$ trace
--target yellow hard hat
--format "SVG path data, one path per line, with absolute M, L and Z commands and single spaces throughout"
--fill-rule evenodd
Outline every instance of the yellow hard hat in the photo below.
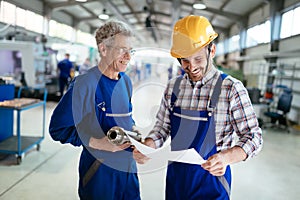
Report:
M 185 58 L 190 56 L 213 41 L 218 35 L 214 30 L 208 19 L 202 16 L 189 15 L 177 21 L 175 25 L 174 25 L 171 51 L 171 55 L 176 58 Z

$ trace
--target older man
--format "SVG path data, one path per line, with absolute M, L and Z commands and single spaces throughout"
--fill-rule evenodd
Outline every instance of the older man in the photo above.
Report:
M 128 200 L 140 200 L 139 184 L 136 172 L 136 164 L 132 156 L 132 150 L 127 143 L 117 146 L 110 143 L 106 135 L 109 129 L 114 126 L 118 126 L 131 131 L 134 124 L 131 113 L 132 109 L 131 99 L 132 91 L 132 85 L 128 76 L 124 73 L 134 51 L 131 46 L 133 33 L 127 25 L 119 21 L 109 21 L 100 27 L 96 33 L 96 41 L 101 59 L 97 66 L 91 69 L 86 73 L 77 77 L 72 84 L 55 109 L 52 116 L 49 129 L 52 138 L 63 143 L 70 143 L 75 146 L 83 146 L 83 150 L 81 156 L 79 166 L 79 195 L 81 199 L 98 199 L 113 200 L 117 199 Z

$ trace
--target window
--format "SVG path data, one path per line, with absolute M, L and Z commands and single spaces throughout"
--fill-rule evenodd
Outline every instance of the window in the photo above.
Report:
M 218 42 L 216 46 L 217 48 L 216 53 L 217 57 L 218 55 L 222 55 L 225 54 L 224 43 L 224 41 L 220 41 L 222 42 Z
M 286 12 L 282 15 L 281 27 L 280 38 L 286 38 L 295 35 L 300 34 L 300 28 L 297 22 L 300 16 L 300 7 L 298 7 L 294 9 Z
M 232 52 L 240 49 L 239 40 L 240 42 L 240 37 L 239 35 L 235 35 L 230 38 L 229 39 L 229 52 Z
M 25 18 L 26 14 L 26 10 L 22 9 L 17 7 L 16 10 L 16 25 L 20 26 L 21 27 L 25 27 L 26 25 L 26 16 Z
M 9 3 L 4 1 L 1 1 L 0 20 L 1 21 L 5 23 L 15 25 L 13 26 L 18 26 L 23 27 L 28 30 L 33 31 L 40 33 L 42 33 L 43 27 L 43 18 L 42 16 L 28 10 L 25 10 L 15 6 L 15 5 Z
M 79 30 L 77 32 L 77 42 L 92 47 L 96 47 L 96 41 L 94 37 L 94 36 L 91 35 L 91 34 L 83 32 Z
M 67 25 L 59 23 L 53 20 L 50 20 L 49 27 L 49 36 L 56 37 L 58 37 L 66 40 L 71 41 L 73 37 L 73 28 Z
M 268 19 L 266 22 L 259 25 L 257 25 L 248 29 L 247 32 L 246 47 L 249 47 L 257 45 L 257 44 L 266 43 L 270 42 L 270 22 Z
M 29 30 L 34 31 L 40 33 L 42 33 L 43 29 L 43 17 L 40 15 L 36 14 L 33 12 L 27 10 L 26 13 L 26 17 L 25 15 L 26 21 L 25 28 Z
M 297 22 L 300 17 L 300 7 L 299 7 L 295 9 L 294 12 L 294 21 L 293 19 L 294 25 L 293 24 L 292 28 L 293 26 L 292 35 L 295 35 L 300 34 L 300 27 L 298 22 L 297 24 Z
M 15 16 L 16 10 L 16 6 L 10 3 L 3 1 L 1 1 L 1 8 L 0 17 L 0 21 L 5 22 L 5 23 L 15 25 L 16 21 L 16 14 Z

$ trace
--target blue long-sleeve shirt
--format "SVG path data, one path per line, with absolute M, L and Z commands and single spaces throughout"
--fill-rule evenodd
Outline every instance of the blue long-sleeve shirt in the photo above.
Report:
M 70 73 L 72 68 L 73 68 L 73 66 L 72 62 L 69 61 L 69 59 L 65 59 L 61 61 L 58 64 L 58 68 L 60 71 L 59 77 L 63 78 L 67 78 L 70 77 Z
M 53 139 L 62 143 L 70 143 L 75 146 L 79 146 L 83 144 L 87 145 L 88 141 L 91 136 L 97 137 L 101 136 L 105 136 L 106 132 L 113 126 L 117 125 L 131 131 L 134 122 L 131 116 L 132 107 L 131 102 L 132 86 L 128 76 L 124 73 L 120 73 L 120 80 L 112 80 L 101 74 L 97 67 L 95 67 L 86 74 L 77 77 L 70 85 L 69 89 L 60 101 L 54 111 L 51 118 L 49 129 L 49 133 Z M 122 116 L 122 113 L 128 113 L 131 120 L 128 124 L 127 121 L 123 122 L 123 117 L 118 117 L 118 113 Z M 100 111 L 105 108 L 105 112 Z M 114 113 L 113 115 L 109 113 Z

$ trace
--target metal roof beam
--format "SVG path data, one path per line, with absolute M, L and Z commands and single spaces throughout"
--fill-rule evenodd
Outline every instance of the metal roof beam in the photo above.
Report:
M 181 4 L 182 4 L 181 0 L 174 0 L 172 4 L 172 12 L 171 16 L 172 20 L 172 28 L 176 22 L 180 17 L 180 15 L 181 11 L 180 13 Z
M 117 7 L 118 6 L 114 5 L 111 1 L 106 0 L 105 2 L 105 6 L 113 13 L 114 13 L 116 17 L 120 20 L 125 22 L 132 30 L 135 30 L 125 17 L 123 16 L 121 12 Z M 135 35 L 140 41 L 144 41 L 144 37 L 143 39 L 140 34 L 135 34 Z
M 230 12 L 226 12 L 218 9 L 210 8 L 207 7 L 204 11 L 212 12 L 212 13 L 227 17 L 228 18 L 229 18 L 234 21 L 236 21 L 243 17 L 242 15 L 235 14 Z M 189 6 L 191 6 L 192 8 L 193 4 L 184 2 L 181 4 Z
M 64 9 L 62 8 L 76 5 L 82 5 L 86 3 L 95 2 L 99 2 L 99 0 L 90 0 L 87 2 L 78 2 L 69 0 L 66 2 L 59 2 L 55 3 L 45 2 L 46 5 L 53 9 L 57 10 Z

